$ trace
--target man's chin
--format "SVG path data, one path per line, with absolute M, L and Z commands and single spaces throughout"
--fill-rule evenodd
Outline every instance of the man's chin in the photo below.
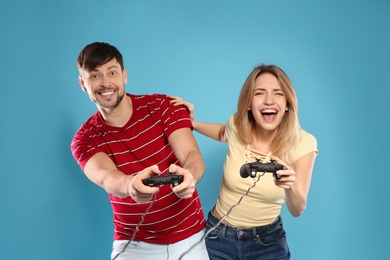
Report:
M 104 109 L 112 110 L 116 108 L 120 103 L 123 99 L 123 96 L 119 96 L 116 100 L 117 101 L 111 100 L 96 100 L 95 104 Z

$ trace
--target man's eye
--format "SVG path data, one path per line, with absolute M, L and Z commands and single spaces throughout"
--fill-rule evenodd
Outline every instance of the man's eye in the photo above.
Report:
M 90 79 L 95 79 L 99 78 L 97 74 L 92 74 L 90 77 Z

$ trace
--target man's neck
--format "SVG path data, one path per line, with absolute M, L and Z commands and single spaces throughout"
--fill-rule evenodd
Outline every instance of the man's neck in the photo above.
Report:
M 132 115 L 133 111 L 132 102 L 130 97 L 126 95 L 125 96 L 118 106 L 114 109 L 110 110 L 106 109 L 99 109 L 100 112 L 106 124 L 111 126 L 118 127 L 123 127 L 128 122 Z

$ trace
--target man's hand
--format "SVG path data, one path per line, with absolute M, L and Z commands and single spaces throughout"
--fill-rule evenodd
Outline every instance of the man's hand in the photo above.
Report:
M 153 165 L 153 166 L 146 168 L 133 177 L 132 180 L 129 185 L 128 190 L 129 195 L 131 196 L 133 200 L 139 203 L 146 203 L 150 201 L 155 193 L 159 190 L 159 187 L 150 187 L 143 184 L 142 180 L 146 178 L 148 178 L 154 175 L 155 174 L 161 174 L 161 173 L 157 165 Z
M 173 174 L 183 175 L 183 182 L 177 186 L 173 187 L 172 190 L 176 195 L 180 198 L 186 199 L 191 198 L 195 190 L 195 180 L 193 175 L 187 170 L 176 165 L 172 164 L 169 168 L 169 172 Z

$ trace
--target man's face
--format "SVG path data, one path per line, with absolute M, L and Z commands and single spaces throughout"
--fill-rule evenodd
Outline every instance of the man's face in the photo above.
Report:
M 125 69 L 122 70 L 120 64 L 115 60 L 117 59 L 113 59 L 108 62 L 97 68 L 91 71 L 82 70 L 80 71 L 79 82 L 83 90 L 83 91 L 87 92 L 91 100 L 99 107 L 105 109 L 112 110 L 116 108 L 123 98 L 125 94 L 125 86 L 127 82 L 127 73 Z

